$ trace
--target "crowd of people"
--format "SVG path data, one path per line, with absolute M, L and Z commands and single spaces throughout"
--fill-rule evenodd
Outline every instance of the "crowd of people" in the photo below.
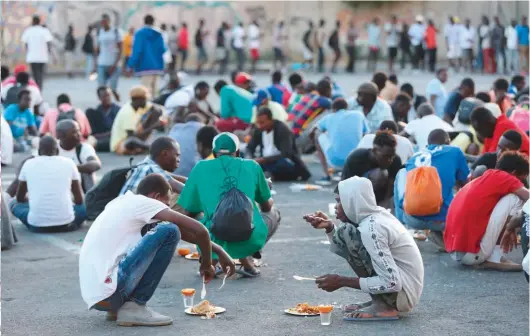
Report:
M 262 258 L 262 250 L 281 224 L 281 214 L 271 196 L 272 181 L 308 181 L 313 178 L 301 154 L 316 153 L 324 174 L 314 182 L 329 186 L 340 180 L 335 190 L 337 225 L 320 210 L 303 217 L 313 228 L 326 230 L 333 252 L 345 258 L 357 277 L 327 275 L 316 278 L 320 289 L 334 291 L 347 286 L 371 294 L 372 301 L 345 306 L 344 320 L 393 320 L 417 306 L 423 287 L 423 261 L 415 239 L 430 241 L 462 265 L 504 271 L 522 271 L 522 265 L 506 259 L 505 254 L 517 245 L 520 233 L 524 255 L 528 251 L 529 99 L 526 77 L 497 78 L 489 90 L 477 92 L 473 78 L 464 78 L 456 90 L 446 93 L 447 68 L 438 68 L 423 97 L 408 82 L 399 86 L 398 75 L 375 72 L 371 81 L 359 85 L 356 96 L 348 97 L 331 77 L 325 76 L 314 84 L 295 71 L 284 81 L 282 71 L 273 72 L 270 85 L 258 89 L 250 74 L 235 70 L 229 83 L 221 79 L 212 85 L 221 102 L 217 111 L 207 102 L 211 86 L 204 81 L 184 86 L 177 75 L 160 91 L 152 71 L 142 66 L 144 56 L 154 64 L 163 65 L 165 49 L 162 35 L 152 28 L 153 16 L 147 15 L 144 28 L 137 31 L 128 61 L 142 76 L 142 85 L 131 89 L 126 103 L 120 104 L 111 84 L 99 86 L 96 92 L 101 104 L 82 112 L 65 93 L 57 97 L 56 108 L 43 109 L 39 83 L 31 79 L 26 66 L 17 66 L 12 77 L 2 71 L 2 164 L 10 164 L 13 150 L 30 154 L 18 168 L 16 178 L 3 197 L 13 215 L 33 232 L 60 232 L 78 230 L 88 219 L 93 221 L 80 251 L 79 270 L 82 296 L 89 308 L 107 312 L 107 318 L 121 325 L 169 325 L 173 320 L 146 307 L 167 268 L 180 239 L 197 245 L 200 251 L 200 273 L 205 282 L 224 273 L 253 278 L 261 275 L 253 260 Z M 138 164 L 109 171 L 97 182 L 96 175 L 103 165 L 97 153 L 106 151 L 125 156 L 146 155 Z M 109 54 L 120 56 L 117 38 L 104 15 L 102 23 Z M 112 77 L 118 64 L 109 62 L 101 73 Z M 242 266 L 236 272 L 234 259 L 239 259 Z

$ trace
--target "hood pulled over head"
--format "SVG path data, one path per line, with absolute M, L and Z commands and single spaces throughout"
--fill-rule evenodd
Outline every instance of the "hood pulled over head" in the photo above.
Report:
M 357 224 L 367 217 L 374 214 L 379 213 L 385 210 L 377 205 L 376 200 L 371 181 L 365 178 L 354 176 L 339 183 L 338 185 L 340 201 L 346 215 L 351 222 Z

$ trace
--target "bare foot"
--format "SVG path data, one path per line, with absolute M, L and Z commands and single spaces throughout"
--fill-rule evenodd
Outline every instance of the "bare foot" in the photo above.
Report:
M 399 314 L 398 310 L 383 303 L 374 303 L 368 307 L 363 308 L 349 313 L 344 313 L 344 319 L 347 320 L 395 320 L 399 319 Z
M 494 270 L 502 272 L 518 272 L 522 271 L 522 265 L 511 262 L 512 261 L 506 262 L 496 263 L 488 261 L 485 261 L 485 262 L 479 265 L 475 266 L 475 268 L 483 270 Z
M 372 301 L 370 299 L 370 301 L 358 303 L 350 304 L 343 307 L 343 311 L 348 312 L 353 312 L 363 308 L 370 307 L 368 306 L 372 305 Z

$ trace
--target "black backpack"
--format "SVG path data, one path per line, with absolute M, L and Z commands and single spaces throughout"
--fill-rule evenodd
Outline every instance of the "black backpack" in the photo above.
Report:
M 469 125 L 471 124 L 471 112 L 477 107 L 482 106 L 485 104 L 483 102 L 476 98 L 472 97 L 468 97 L 461 101 L 459 107 L 457 111 L 458 115 L 458 119 L 462 124 Z
M 131 170 L 137 167 L 132 165 L 133 158 L 130 158 L 129 163 L 129 167 L 125 168 L 120 168 L 112 170 L 106 173 L 99 182 L 99 183 L 89 190 L 86 194 L 85 199 L 86 213 L 89 220 L 95 220 L 105 208 L 107 204 L 119 196 L 120 192 L 128 177 Z
M 253 202 L 241 190 L 237 189 L 238 180 L 243 162 L 239 162 L 241 163 L 237 179 L 228 175 L 227 169 L 223 166 L 226 176 L 224 183 L 224 187 L 225 191 L 222 195 L 220 200 L 211 219 L 211 223 L 210 231 L 217 239 L 228 242 L 241 242 L 249 239 L 254 229 L 253 221 L 254 207 Z
M 329 47 L 334 48 L 338 47 L 338 32 L 336 29 L 330 36 L 328 40 L 328 43 Z
M 26 88 L 26 87 L 22 85 L 17 84 L 8 89 L 5 100 L 3 102 L 4 106 L 8 106 L 12 104 L 17 104 L 18 102 L 18 96 L 20 92 Z
M 58 123 L 63 120 L 70 120 L 77 121 L 76 118 L 76 113 L 75 109 L 72 109 L 72 110 L 65 112 L 63 112 L 59 111 L 56 121 Z

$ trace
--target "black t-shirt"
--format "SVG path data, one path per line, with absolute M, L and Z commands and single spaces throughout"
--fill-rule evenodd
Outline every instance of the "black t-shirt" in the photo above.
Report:
M 328 42 L 329 47 L 333 49 L 335 49 L 339 48 L 338 31 L 339 30 L 334 30 L 330 36 Z
M 198 28 L 195 34 L 195 46 L 199 48 L 202 48 L 203 46 L 203 39 L 202 32 L 201 28 Z
M 311 51 L 313 51 L 312 44 L 311 46 L 310 40 L 313 32 L 312 29 L 308 29 L 304 34 L 303 38 L 303 42 L 306 48 L 310 50 Z
M 225 41 L 224 30 L 225 29 L 221 28 L 217 31 L 216 44 L 216 46 L 219 47 L 225 47 Z
M 494 169 L 496 165 L 497 161 L 497 153 L 493 152 L 489 152 L 491 153 L 486 153 L 482 155 L 474 162 L 472 166 L 472 170 L 476 169 L 477 166 L 483 165 L 487 167 L 487 169 Z

